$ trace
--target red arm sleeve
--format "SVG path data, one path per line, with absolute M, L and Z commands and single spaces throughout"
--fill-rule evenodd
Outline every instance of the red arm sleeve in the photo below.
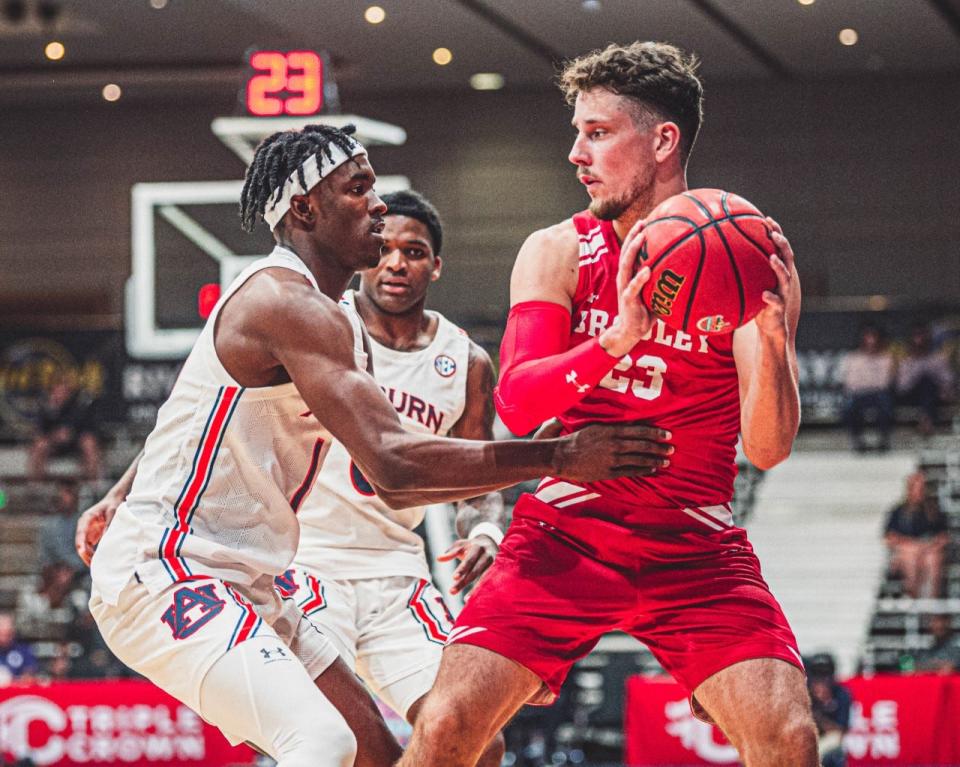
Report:
M 583 398 L 619 361 L 603 349 L 595 338 L 568 349 L 571 317 L 569 310 L 553 302 L 531 301 L 515 305 L 510 311 L 500 350 L 500 379 L 494 393 L 494 400 L 497 411 L 506 426 L 516 435 L 525 435 L 548 419 L 559 415 Z

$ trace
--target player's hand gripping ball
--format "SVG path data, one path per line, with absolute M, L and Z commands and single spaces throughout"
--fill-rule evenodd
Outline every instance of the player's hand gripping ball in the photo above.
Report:
M 670 197 L 651 211 L 642 232 L 638 266 L 650 266 L 651 276 L 641 291 L 641 299 L 649 310 L 671 327 L 693 334 L 718 334 L 730 332 L 751 320 L 764 307 L 763 292 L 777 289 L 777 278 L 769 263 L 769 255 L 778 252 L 770 236 L 771 228 L 763 214 L 746 199 L 718 189 L 695 189 Z

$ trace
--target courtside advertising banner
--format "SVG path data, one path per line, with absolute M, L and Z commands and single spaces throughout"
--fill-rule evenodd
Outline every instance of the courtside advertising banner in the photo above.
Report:
M 37 767 L 77 765 L 126 765 L 133 767 L 220 767 L 253 764 L 255 754 L 245 746 L 231 747 L 218 729 L 206 723 L 190 709 L 146 681 L 111 681 L 93 682 L 60 682 L 55 684 L 0 688 L 0 762 L 30 759 Z
M 848 767 L 895 767 L 952 765 L 960 763 L 960 676 L 918 675 L 914 676 L 882 676 L 850 679 L 844 683 L 853 696 L 850 727 L 844 739 Z M 629 767 L 676 767 L 698 765 L 733 767 L 739 764 L 737 753 L 718 729 L 693 717 L 684 690 L 673 681 L 633 677 L 628 680 L 625 713 L 626 742 L 625 761 Z

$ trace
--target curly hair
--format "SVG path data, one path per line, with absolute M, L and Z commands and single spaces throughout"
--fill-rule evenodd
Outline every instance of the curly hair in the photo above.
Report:
M 256 148 L 254 158 L 247 170 L 241 197 L 240 209 L 241 227 L 251 233 L 271 201 L 275 206 L 282 193 L 283 183 L 296 170 L 300 183 L 306 185 L 302 164 L 310 156 L 321 151 L 330 159 L 332 144 L 348 153 L 352 151 L 351 135 L 355 132 L 355 125 L 346 125 L 341 130 L 328 125 L 313 124 L 304 126 L 301 130 L 280 131 L 264 138 Z
M 388 209 L 385 215 L 398 215 L 410 217 L 423 223 L 430 235 L 432 242 L 434 254 L 439 257 L 441 251 L 443 236 L 443 226 L 437 210 L 433 204 L 418 192 L 411 190 L 405 190 L 382 195 L 381 199 L 386 204 Z
M 613 44 L 578 57 L 566 63 L 559 77 L 559 85 L 568 103 L 572 105 L 576 100 L 578 93 L 596 88 L 604 88 L 616 94 L 634 99 L 643 110 L 642 117 L 649 119 L 651 113 L 676 123 L 680 130 L 680 160 L 685 165 L 703 120 L 703 87 L 696 73 L 699 63 L 697 58 L 672 45 L 665 43 L 638 41 L 626 46 Z

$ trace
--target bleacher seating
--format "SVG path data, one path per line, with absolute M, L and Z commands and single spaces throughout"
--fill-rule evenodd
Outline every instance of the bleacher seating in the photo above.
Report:
M 0 515 L 0 583 L 0 609 L 15 609 L 19 592 L 25 589 L 36 589 L 38 577 L 36 570 L 36 540 L 40 517 L 35 514 L 13 514 L 5 513 Z
M 918 457 L 918 465 L 926 473 L 928 481 L 928 493 L 937 497 L 942 511 L 946 514 L 952 541 L 946 553 L 944 599 L 911 599 L 904 596 L 900 579 L 888 571 L 884 572 L 876 597 L 876 601 L 863 651 L 863 669 L 868 672 L 899 671 L 905 654 L 930 647 L 933 641 L 927 631 L 925 616 L 936 613 L 952 614 L 953 629 L 960 634 L 960 439 L 955 434 L 939 447 L 922 450 Z
M 871 611 L 871 604 L 885 556 L 881 535 L 883 515 L 902 491 L 903 479 L 915 465 L 912 453 L 897 451 L 882 455 L 859 456 L 846 448 L 844 436 L 836 433 L 832 447 L 819 444 L 815 450 L 796 450 L 788 461 L 768 472 L 760 491 L 756 513 L 748 527 L 752 543 L 759 556 L 765 578 L 787 615 L 804 655 L 827 650 L 835 656 L 841 675 L 853 673 Z

